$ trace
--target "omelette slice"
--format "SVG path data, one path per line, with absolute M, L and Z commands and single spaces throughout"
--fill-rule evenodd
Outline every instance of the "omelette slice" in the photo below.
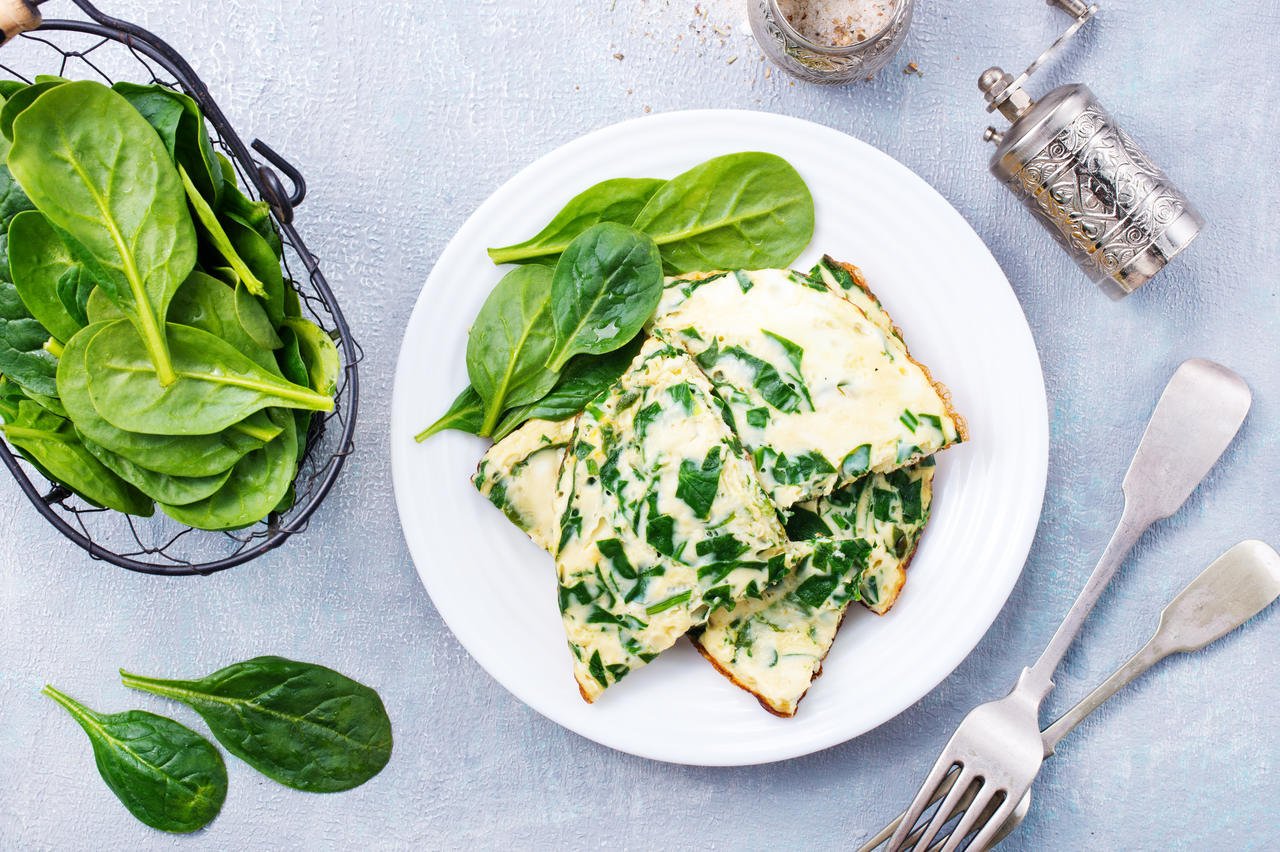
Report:
M 730 411 L 734 429 L 755 462 L 766 492 L 781 510 L 824 496 L 870 472 L 887 472 L 911 464 L 965 438 L 964 422 L 951 407 L 947 390 L 933 381 L 927 369 L 914 361 L 881 309 L 874 320 L 856 301 L 859 294 L 841 294 L 822 279 L 787 270 L 757 270 L 670 281 L 652 325 L 693 355 Z
M 787 540 L 777 512 L 760 486 L 751 462 L 728 426 L 709 382 L 687 354 L 658 337 L 647 340 L 636 360 L 611 391 L 589 404 L 579 419 L 560 474 L 557 498 L 564 507 L 556 548 L 560 606 L 581 694 L 589 703 L 632 670 L 648 662 L 713 613 L 758 596 L 787 573 Z
M 492 446 L 483 456 L 473 480 L 478 490 L 541 548 L 552 553 L 559 535 L 559 520 L 564 508 L 556 501 L 556 483 L 575 424 L 575 418 L 558 421 L 532 419 Z
M 869 475 L 808 508 L 798 508 L 787 527 L 794 537 L 835 536 L 795 542 L 793 552 L 798 561 L 795 571 L 759 599 L 746 601 L 731 611 L 715 611 L 702 631 L 694 635 L 695 646 L 722 674 L 756 697 L 764 708 L 779 716 L 791 717 L 814 680 L 821 674 L 822 665 L 850 603 L 859 599 L 880 613 L 889 607 L 905 579 L 905 568 L 917 546 L 928 514 L 933 466 L 928 460 L 905 470 Z

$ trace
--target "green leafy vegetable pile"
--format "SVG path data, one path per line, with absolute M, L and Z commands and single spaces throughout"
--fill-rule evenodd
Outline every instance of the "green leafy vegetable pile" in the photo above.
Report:
M 0 418 L 6 439 L 41 472 L 93 504 L 144 517 L 160 510 L 188 526 L 216 530 L 246 527 L 292 504 L 292 487 L 314 413 L 332 410 L 340 363 L 334 341 L 302 315 L 297 293 L 283 276 L 281 243 L 267 204 L 253 201 L 238 188 L 232 164 L 215 152 L 195 101 L 163 86 L 70 81 L 40 76 L 34 84 L 0 81 Z
M 664 275 L 717 270 L 788 267 L 811 240 L 815 221 L 812 197 L 801 176 L 784 159 L 768 153 L 745 152 L 716 157 L 669 180 L 619 178 L 602 181 L 572 198 L 542 231 L 521 243 L 487 250 L 495 264 L 521 264 L 502 279 L 485 302 L 468 335 L 467 366 L 470 383 L 445 414 L 416 437 L 419 441 L 449 429 L 500 439 L 531 418 L 562 420 L 577 415 L 591 399 L 617 382 L 638 350 L 640 332 L 659 304 Z
M 388 762 L 392 748 L 391 726 L 382 701 L 374 690 L 326 667 L 266 655 L 231 665 L 199 680 L 167 680 L 143 677 L 120 671 L 124 685 L 188 704 L 203 718 L 220 744 L 258 771 L 284 785 L 307 792 L 339 792 L 359 786 L 375 776 Z M 203 828 L 216 817 L 226 797 L 228 781 L 221 753 L 206 738 L 172 719 L 137 710 L 107 715 L 92 711 L 49 685 L 42 691 L 68 711 L 89 737 L 100 775 L 126 808 L 149 827 L 182 834 Z

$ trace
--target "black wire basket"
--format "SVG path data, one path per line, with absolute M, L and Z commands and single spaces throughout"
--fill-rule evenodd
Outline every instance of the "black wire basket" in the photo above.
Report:
M 140 519 L 92 506 L 59 484 L 50 483 L 0 440 L 0 458 L 36 509 L 57 529 L 95 558 L 138 572 L 165 575 L 208 574 L 245 563 L 283 544 L 289 537 L 305 530 L 312 516 L 331 489 L 352 449 L 358 398 L 357 366 L 363 355 L 316 260 L 293 225 L 293 214 L 307 193 L 303 176 L 294 166 L 257 138 L 246 147 L 191 66 L 170 46 L 144 28 L 105 15 L 87 0 L 71 0 L 88 19 L 42 19 L 30 0 L 3 0 L 0 23 L 4 38 L 0 74 L 28 82 L 35 73 L 101 80 L 109 85 L 120 79 L 146 84 L 160 84 L 186 93 L 200 105 L 214 143 L 236 167 L 243 192 L 269 203 L 284 247 L 285 276 L 298 293 L 305 313 L 334 338 L 344 362 L 333 411 L 324 418 L 313 418 L 305 454 L 294 483 L 296 498 L 291 508 L 248 528 L 232 532 L 209 532 L 189 528 L 161 515 Z

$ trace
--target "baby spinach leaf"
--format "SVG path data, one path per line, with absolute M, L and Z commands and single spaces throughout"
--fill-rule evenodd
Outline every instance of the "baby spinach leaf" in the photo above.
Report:
M 225 799 L 227 788 L 227 776 L 224 762 L 219 752 L 208 740 L 176 721 L 147 712 L 136 710 L 113 714 L 101 714 L 91 710 L 47 684 L 41 692 L 66 709 L 89 737 L 99 773 L 107 785 L 131 814 L 150 827 L 174 833 L 189 833 L 201 829 L 217 816 Z
M 0 161 L 0 235 L 6 234 L 11 221 L 18 213 L 35 208 L 4 163 Z M 0 138 L 0 160 L 6 157 L 10 146 L 8 140 Z M 7 261 L 0 277 L 8 278 Z
M 217 253 L 237 275 L 240 281 L 256 296 L 266 296 L 266 286 L 254 273 L 238 253 L 222 222 L 209 202 L 202 195 L 183 166 L 178 166 L 178 170 L 188 203 L 196 218 L 201 224 L 209 243 Z
M 8 141 L 13 141 L 13 126 L 15 118 L 23 111 L 31 106 L 37 98 L 45 92 L 66 82 L 65 80 L 50 80 L 26 86 L 7 97 L 3 107 L 0 111 L 0 131 Z
M 42 471 L 94 504 L 129 514 L 147 516 L 153 514 L 152 501 L 116 475 L 90 454 L 80 441 L 70 421 L 43 408 L 33 401 L 23 401 L 18 404 L 18 416 L 1 427 L 8 441 L 37 461 Z
M 215 204 L 220 197 L 224 183 L 222 170 L 218 162 L 200 110 L 195 101 L 184 93 L 159 85 L 141 85 L 128 82 L 116 82 L 111 88 L 122 95 L 156 130 L 174 163 L 183 166 L 204 198 Z
M 89 395 L 86 357 L 89 341 L 110 323 L 96 323 L 85 328 L 69 341 L 58 364 L 58 389 L 61 400 L 80 435 L 91 442 L 149 470 L 174 476 L 198 477 L 211 476 L 226 472 L 247 453 L 263 446 L 277 435 L 279 431 L 263 412 L 258 412 L 235 427 L 215 435 L 181 436 L 166 436 L 129 432 L 114 427 L 99 415 Z
M 324 395 L 331 397 L 336 394 L 338 381 L 341 370 L 341 361 L 337 347 L 332 337 L 314 323 L 302 318 L 285 318 L 281 327 L 290 329 L 296 337 L 300 355 L 307 368 L 308 380 L 300 383 Z
M 0 420 L 13 421 L 18 415 L 18 405 L 27 398 L 23 390 L 6 376 L 0 375 Z
M 311 379 L 307 365 L 302 356 L 297 335 L 289 326 L 282 326 L 280 330 L 282 345 L 276 352 L 277 362 L 282 374 L 287 379 L 296 384 L 308 384 Z M 311 412 L 293 411 L 298 443 L 298 458 L 299 464 L 306 452 L 306 444 L 312 418 Z
M 554 341 L 549 315 L 552 287 L 552 272 L 545 267 L 533 265 L 512 270 L 501 279 L 484 303 L 469 332 L 467 347 L 467 369 L 471 384 L 484 402 L 484 415 L 479 434 L 486 435 L 491 433 L 506 408 L 535 401 L 546 393 L 556 381 L 558 368 L 548 368 L 547 364 Z
M 15 286 L 7 281 L 0 280 L 0 371 L 22 387 L 46 396 L 57 396 L 56 379 L 57 359 L 43 347 L 51 335 L 27 310 Z
M 266 241 L 279 259 L 282 255 L 282 246 L 279 234 L 273 223 L 270 205 L 264 201 L 254 201 L 244 194 L 237 186 L 235 168 L 222 154 L 214 152 L 221 167 L 224 177 L 223 191 L 220 202 L 219 211 L 250 226 Z
M 376 775 L 388 762 L 392 749 L 392 729 L 382 702 L 375 691 L 329 668 L 273 656 L 263 656 L 229 666 L 198 680 L 167 680 L 143 677 L 120 671 L 124 685 L 183 702 L 202 716 L 219 742 L 232 753 L 267 776 L 287 786 L 310 792 L 335 792 L 354 788 Z
M 551 289 L 551 314 L 555 329 L 555 345 L 546 363 L 550 369 L 559 372 L 572 356 L 585 353 L 602 354 L 615 350 L 633 339 L 656 309 L 663 286 L 662 262 L 653 240 L 632 228 L 615 223 L 602 223 L 591 227 L 573 241 L 561 256 L 554 273 Z
M 283 343 L 266 312 L 261 301 L 251 294 L 243 284 L 237 283 L 234 287 L 234 306 L 240 325 L 256 345 L 266 350 L 274 350 L 280 348 Z
M 655 193 L 634 221 L 634 227 L 650 235 L 660 247 L 666 270 L 676 274 L 703 270 L 784 268 L 797 258 L 811 240 L 814 227 L 813 199 L 802 178 L 788 162 L 773 153 L 744 152 L 713 158 L 671 179 Z
M 203 330 L 171 323 L 166 326 L 176 379 L 167 387 L 160 384 L 138 336 L 126 323 L 118 322 L 106 326 L 90 340 L 86 356 L 90 399 L 101 416 L 119 429 L 150 434 L 197 435 L 218 433 L 262 408 L 277 406 L 329 412 L 334 407 L 332 398 L 293 384 L 261 366 L 223 340 Z
M 55 285 L 55 290 L 59 300 L 67 314 L 74 320 L 78 329 L 88 325 L 88 300 L 92 293 L 96 291 L 97 286 L 82 265 L 76 264 L 63 271 Z
M 15 216 L 9 226 L 9 265 L 10 277 L 29 312 L 57 339 L 66 342 L 83 326 L 68 310 L 60 297 L 59 284 L 67 273 L 74 273 L 69 280 L 69 296 L 74 304 L 79 298 L 80 266 L 44 216 L 37 211 L 26 211 Z
M 87 325 L 113 321 L 126 318 L 123 314 L 101 288 L 92 290 L 86 303 L 86 316 L 89 321 Z
M 572 198 L 540 232 L 530 239 L 510 246 L 488 249 L 488 253 L 495 264 L 510 263 L 551 262 L 568 247 L 570 242 L 589 227 L 602 222 L 614 222 L 630 225 L 656 191 L 666 182 L 656 179 L 617 178 L 603 181 L 592 186 Z
M 64 418 L 68 417 L 65 407 L 61 403 L 60 399 L 56 397 L 42 395 L 28 390 L 24 390 L 25 396 L 45 410 Z
M 483 424 L 484 412 L 484 404 L 479 394 L 472 386 L 468 385 L 457 397 L 446 412 L 439 419 L 415 436 L 415 440 L 420 443 L 437 433 L 448 430 L 456 430 L 475 435 L 479 434 Z
M 86 439 L 82 436 L 80 440 L 86 450 L 108 469 L 151 499 L 163 504 L 184 505 L 205 499 L 219 490 L 231 474 L 230 470 L 204 477 L 192 477 L 176 476 L 155 472 Z
M 279 436 L 262 448 L 246 454 L 232 469 L 229 477 L 219 489 L 207 498 L 182 505 L 161 504 L 160 508 L 166 515 L 188 526 L 206 530 L 232 530 L 251 526 L 269 515 L 285 497 L 296 474 L 297 454 L 297 433 L 290 413 L 280 409 L 271 409 L 266 412 L 281 429 Z
M 186 209 L 181 182 L 153 128 L 120 96 L 101 84 L 86 81 L 64 84 L 47 91 L 15 120 L 13 141 L 7 164 L 25 191 L 97 282 L 134 323 L 144 349 L 154 368 L 152 378 L 166 386 L 177 379 L 169 354 L 163 324 L 171 296 L 192 270 L 196 257 L 195 232 Z
M 571 359 L 555 385 L 545 397 L 533 403 L 508 411 L 503 417 L 493 435 L 495 440 L 501 440 L 529 419 L 557 421 L 565 420 L 580 414 L 589 402 L 615 384 L 633 361 L 643 342 L 643 336 L 639 335 L 621 349 L 601 356 L 583 355 Z
M 285 317 L 284 306 L 286 285 L 284 281 L 278 253 L 272 247 L 256 230 L 233 215 L 227 215 L 222 218 L 223 226 L 236 251 L 263 286 L 264 293 L 258 294 L 263 301 L 269 317 L 274 325 L 279 325 Z
M 261 328 L 271 326 L 260 302 L 246 293 L 247 301 L 242 305 L 236 292 L 221 282 L 201 272 L 193 272 L 175 295 L 169 311 L 168 321 L 205 331 L 219 338 L 269 371 L 278 373 L 278 367 L 270 350 L 260 345 L 248 326 L 254 326 L 261 334 Z

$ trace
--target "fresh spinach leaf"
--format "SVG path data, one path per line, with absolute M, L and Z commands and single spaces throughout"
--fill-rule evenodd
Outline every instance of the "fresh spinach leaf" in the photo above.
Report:
M 279 259 L 283 254 L 280 236 L 273 222 L 270 205 L 264 201 L 253 201 L 237 187 L 235 166 L 221 154 L 214 152 L 224 175 L 224 182 L 219 211 L 247 224 L 260 234 L 272 249 Z
M 285 499 L 295 476 L 298 457 L 297 430 L 290 413 L 280 409 L 269 409 L 266 414 L 282 429 L 279 436 L 262 448 L 246 454 L 232 469 L 229 477 L 218 490 L 207 498 L 182 505 L 161 504 L 160 508 L 166 515 L 188 526 L 206 530 L 232 530 L 251 526 L 266 517 Z
M 111 323 L 95 323 L 85 328 L 69 341 L 58 364 L 57 388 L 61 400 L 80 435 L 97 445 L 101 446 L 149 470 L 174 476 L 200 477 L 217 475 L 229 470 L 247 453 L 261 447 L 276 437 L 279 431 L 263 412 L 258 412 L 235 427 L 213 435 L 183 436 L 165 436 L 130 432 L 114 427 L 99 415 L 89 395 L 86 356 L 90 340 Z
M 233 215 L 226 215 L 221 219 L 226 233 L 238 255 L 264 287 L 264 292 L 257 295 L 263 300 L 268 316 L 275 325 L 281 324 L 285 318 L 286 287 L 278 254 L 259 232 Z
M 219 742 L 232 753 L 267 776 L 287 786 L 311 792 L 336 792 L 359 786 L 377 774 L 388 762 L 392 749 L 392 729 L 381 699 L 374 690 L 323 666 L 266 656 L 236 663 L 198 680 L 169 680 L 143 677 L 120 671 L 124 685 L 185 703 L 202 716 Z
M 338 381 L 341 370 L 341 362 L 337 346 L 330 335 L 314 323 L 303 318 L 285 318 L 281 327 L 290 329 L 296 337 L 300 354 L 307 368 L 309 380 L 300 384 L 331 398 L 336 394 Z
M 68 417 L 66 410 L 57 397 L 45 396 L 26 389 L 25 396 L 46 410 L 64 418 Z
M 184 93 L 157 84 L 141 85 L 128 82 L 116 82 L 111 88 L 122 95 L 156 130 L 174 163 L 185 169 L 200 192 L 211 204 L 216 203 L 222 194 L 224 179 L 200 110 L 195 101 Z
M 289 326 L 282 326 L 280 330 L 281 346 L 276 353 L 277 362 L 283 376 L 293 383 L 303 385 L 309 384 L 311 379 L 309 371 L 300 349 L 298 336 Z M 306 450 L 306 445 L 312 419 L 312 413 L 304 411 L 294 411 L 295 429 L 297 434 L 298 448 L 297 460 L 300 464 Z
M 47 396 L 57 396 L 56 378 L 57 358 L 44 348 L 51 335 L 27 310 L 15 286 L 7 281 L 0 281 L 0 371 L 25 389 Z
M 631 364 L 643 343 L 643 336 L 638 336 L 619 350 L 599 356 L 581 355 L 570 360 L 554 386 L 542 400 L 508 411 L 503 417 L 493 435 L 495 440 L 501 440 L 529 419 L 560 421 L 568 419 L 581 413 L 589 402 L 615 384 Z
M 811 240 L 814 226 L 813 199 L 802 178 L 790 164 L 776 154 L 744 152 L 713 158 L 671 179 L 658 190 L 633 222 L 634 227 L 650 235 L 660 247 L 666 270 L 677 274 L 703 270 L 785 268 L 797 258 Z
M 484 303 L 468 335 L 466 364 L 471 384 L 484 402 L 484 415 L 479 434 L 491 435 L 505 409 L 534 402 L 546 394 L 555 383 L 560 369 L 546 366 L 555 343 L 550 317 L 553 273 L 544 266 L 531 265 L 512 270 L 501 279 Z
M 26 211 L 15 216 L 9 225 L 9 274 L 27 310 L 59 341 L 68 341 L 83 325 L 69 312 L 60 295 L 59 286 L 65 274 L 74 273 L 69 279 L 71 301 L 75 304 L 79 299 L 80 266 L 44 216 L 37 211 Z
M 219 432 L 261 409 L 274 406 L 328 412 L 334 407 L 332 398 L 292 383 L 266 369 L 218 337 L 199 329 L 171 323 L 166 328 L 177 379 L 167 387 L 159 383 L 138 335 L 126 323 L 118 322 L 106 326 L 90 340 L 86 356 L 90 399 L 101 416 L 119 429 L 150 434 L 205 435 Z
M 51 89 L 63 84 L 65 80 L 58 79 L 40 82 L 24 87 L 6 98 L 3 108 L 0 108 L 0 131 L 8 141 L 12 141 L 14 134 L 13 129 L 14 121 L 19 114 L 31 106 L 39 96 Z
M 239 323 L 255 344 L 265 350 L 277 350 L 283 345 L 282 339 L 268 316 L 261 300 L 251 294 L 243 284 L 237 283 L 234 287 L 234 304 Z
M 42 471 L 92 503 L 126 513 L 145 517 L 153 514 L 152 501 L 120 478 L 95 458 L 80 441 L 71 422 L 45 409 L 33 401 L 23 401 L 18 404 L 17 417 L 0 425 L 8 442 L 21 449 L 37 462 Z
M 448 430 L 455 430 L 478 435 L 483 425 L 484 411 L 484 404 L 479 394 L 472 386 L 468 385 L 456 398 L 444 415 L 414 437 L 420 443 L 437 433 Z
M 202 829 L 218 815 L 227 794 L 227 774 L 221 755 L 208 740 L 176 721 L 147 712 L 136 710 L 104 715 L 93 711 L 47 684 L 41 692 L 67 710 L 89 738 L 99 773 L 107 785 L 131 814 L 150 827 L 169 832 L 188 833 Z
M 126 318 L 125 316 L 100 287 L 92 290 L 86 303 L 86 316 L 89 321 L 87 325 L 113 321 Z
M 568 247 L 570 242 L 588 228 L 601 222 L 615 222 L 629 226 L 656 191 L 664 184 L 664 180 L 618 178 L 603 181 L 592 186 L 571 199 L 541 231 L 532 238 L 510 246 L 488 249 L 488 254 L 495 264 L 510 263 L 551 262 Z
M 202 196 L 189 175 L 183 167 L 179 166 L 178 170 L 187 201 L 197 220 L 201 223 L 204 233 L 209 243 L 217 253 L 237 275 L 239 279 L 255 296 L 264 297 L 267 293 L 266 285 L 257 276 L 237 251 L 222 222 L 209 202 Z
M 0 236 L 5 235 L 12 220 L 18 213 L 36 208 L 20 187 L 5 163 L 11 146 L 9 140 L 0 137 Z M 8 278 L 7 260 L 0 277 Z
M 8 155 L 8 166 L 25 191 L 93 277 L 136 326 L 142 346 L 154 368 L 152 378 L 167 386 L 178 380 L 169 355 L 163 323 L 171 297 L 196 264 L 196 237 L 183 196 L 182 184 L 153 128 L 119 95 L 95 82 L 66 83 L 46 92 L 14 121 L 14 140 Z
M 76 324 L 77 330 L 89 324 L 87 313 L 89 297 L 98 289 L 95 283 L 81 264 L 75 264 L 64 271 L 55 284 L 55 290 L 58 298 L 64 309 Z
M 243 305 L 236 292 L 216 279 L 198 271 L 192 273 L 175 294 L 168 316 L 169 322 L 200 329 L 217 337 L 267 370 L 278 374 L 278 366 L 271 350 L 260 345 L 250 326 L 260 333 L 263 326 L 271 326 L 260 303 L 250 295 Z
M 650 238 L 630 227 L 606 222 L 593 226 L 572 241 L 557 263 L 551 286 L 551 314 L 555 330 L 555 343 L 546 365 L 558 373 L 575 354 L 603 354 L 619 348 L 632 340 L 656 309 L 663 286 L 662 264 L 657 247 Z
M 176 476 L 155 472 L 86 439 L 82 436 L 80 440 L 86 450 L 104 466 L 152 500 L 163 504 L 184 505 L 205 499 L 219 490 L 231 474 L 231 470 L 205 477 L 192 477 Z

